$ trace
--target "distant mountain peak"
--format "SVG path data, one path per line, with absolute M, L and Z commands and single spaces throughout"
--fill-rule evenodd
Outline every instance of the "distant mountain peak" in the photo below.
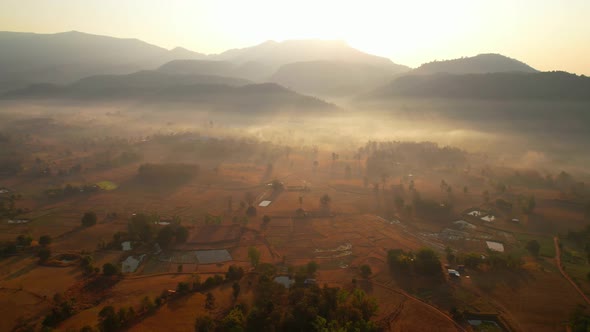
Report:
M 533 73 L 538 71 L 525 63 L 501 54 L 493 53 L 483 53 L 470 57 L 463 57 L 455 59 L 438 61 L 436 60 L 422 65 L 413 71 L 414 74 L 434 74 L 438 73 L 461 74 L 477 74 L 503 72 L 522 72 Z
M 267 41 L 254 46 L 238 49 L 234 49 L 212 56 L 214 59 L 230 61 L 239 64 L 250 62 L 263 62 L 273 66 L 275 70 L 281 66 L 289 63 L 321 60 L 340 61 L 354 63 L 363 63 L 379 65 L 390 64 L 392 63 L 390 59 L 372 55 L 351 47 L 344 41 L 340 40 L 304 39 L 295 39 L 293 40 L 285 40 L 280 42 L 272 41 Z

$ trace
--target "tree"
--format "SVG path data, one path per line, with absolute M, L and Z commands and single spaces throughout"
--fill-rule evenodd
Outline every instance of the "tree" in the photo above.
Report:
M 215 298 L 213 294 L 209 292 L 206 295 L 205 308 L 208 309 L 213 309 L 215 305 Z
M 52 240 L 51 236 L 47 235 L 42 235 L 39 239 L 39 244 L 43 246 L 48 246 L 52 241 Z
M 152 220 L 148 215 L 141 213 L 132 216 L 128 224 L 128 231 L 131 236 L 136 237 L 145 242 L 150 242 L 154 235 L 154 230 Z
M 370 266 L 365 264 L 360 267 L 360 269 L 362 277 L 366 279 L 370 277 L 372 273 L 372 270 Z
M 155 309 L 155 305 L 151 298 L 147 296 L 145 296 L 142 300 L 140 306 L 142 312 L 147 313 L 152 313 Z
M 485 190 L 483 193 L 483 198 L 485 203 L 488 203 L 490 199 L 490 195 L 488 190 Z
M 187 282 L 179 282 L 177 285 L 177 290 L 176 288 L 177 293 L 182 294 L 187 294 L 191 289 L 191 285 Z
M 271 220 L 271 217 L 267 215 L 264 215 L 263 218 L 263 225 L 265 226 L 269 224 Z
M 85 227 L 89 227 L 95 225 L 97 222 L 97 216 L 95 212 L 91 211 L 89 211 L 84 214 L 81 220 L 82 225 Z
M 447 261 L 449 264 L 453 264 L 455 261 L 456 257 L 454 254 L 452 249 L 448 246 L 445 249 L 446 257 Z
M 256 199 L 254 193 L 250 192 L 246 192 L 244 198 L 245 202 L 249 205 L 253 205 Z
M 233 283 L 232 288 L 233 292 L 232 293 L 234 299 L 238 299 L 237 298 L 240 292 L 240 286 L 238 282 L 237 281 Z
M 279 180 L 276 179 L 271 182 L 271 186 L 274 192 L 279 192 L 284 190 L 284 184 Z
M 307 271 L 309 275 L 314 275 L 317 271 L 319 267 L 319 265 L 314 261 L 309 261 L 307 265 Z
M 253 267 L 254 267 L 258 266 L 260 259 L 260 255 L 261 255 L 259 251 L 256 247 L 249 247 L 248 250 L 248 257 Z
M 247 208 L 246 212 L 246 215 L 250 217 L 253 217 L 257 215 L 257 209 L 252 205 L 251 205 Z
M 416 254 L 415 261 L 415 265 L 416 271 L 422 274 L 432 276 L 436 276 L 442 273 L 440 260 L 437 255 L 432 249 L 428 248 L 421 248 Z
M 245 319 L 244 315 L 240 307 L 236 306 L 220 321 L 221 326 L 220 327 L 222 331 L 244 331 L 244 327 Z
M 157 239 L 158 244 L 163 248 L 167 248 L 173 243 L 174 235 L 174 231 L 171 225 L 166 225 L 158 232 Z
M 187 228 L 183 226 L 177 226 L 175 234 L 177 243 L 183 243 L 187 241 L 189 234 L 189 232 Z
M 29 235 L 25 235 L 21 234 L 17 236 L 16 240 L 16 244 L 19 246 L 30 246 L 30 243 L 31 245 L 33 238 Z
M 532 256 L 537 257 L 539 256 L 540 249 L 540 245 L 538 241 L 536 240 L 532 240 L 527 243 L 526 248 Z
M 403 198 L 399 196 L 395 196 L 394 201 L 394 203 L 397 209 L 400 210 L 404 207 L 404 200 Z
M 244 273 L 244 269 L 235 265 L 230 265 L 226 274 L 226 279 L 234 281 L 236 280 L 240 280 L 243 277 Z
M 113 306 L 105 306 L 99 313 L 99 327 L 101 331 L 117 331 L 120 327 L 120 321 L 117 315 Z
M 103 274 L 106 276 L 111 276 L 116 274 L 119 272 L 117 266 L 111 263 L 105 263 L 103 266 Z
M 50 249 L 46 248 L 41 248 L 37 254 L 37 255 L 39 258 L 39 262 L 42 263 L 46 262 L 50 257 L 51 256 L 51 252 Z
M 195 332 L 214 332 L 216 328 L 216 325 L 214 320 L 209 316 L 200 316 L 196 318 L 195 327 Z
M 536 206 L 535 196 L 534 195 L 530 195 L 526 201 L 523 209 L 526 214 L 532 214 Z
M 328 194 L 324 194 L 320 199 L 320 204 L 322 207 L 323 208 L 329 208 L 331 202 L 331 198 Z

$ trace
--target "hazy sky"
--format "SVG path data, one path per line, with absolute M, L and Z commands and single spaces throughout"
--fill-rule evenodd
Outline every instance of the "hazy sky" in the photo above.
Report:
M 521 60 L 540 70 L 564 70 L 590 76 L 590 0 L 482 0 L 448 1 L 437 0 L 391 1 L 301 0 L 291 1 L 269 0 L 211 0 L 207 1 L 161 0 L 0 0 L 0 30 L 50 33 L 74 30 L 120 37 L 131 37 L 168 48 L 182 46 L 202 53 L 217 53 L 227 49 L 250 46 L 269 40 L 304 39 L 308 38 L 345 40 L 352 46 L 369 53 L 389 57 L 395 62 L 414 67 L 426 62 L 492 52 L 499 53 Z

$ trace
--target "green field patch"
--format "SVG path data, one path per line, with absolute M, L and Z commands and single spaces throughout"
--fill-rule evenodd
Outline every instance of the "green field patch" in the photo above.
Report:
M 102 181 L 95 184 L 100 188 L 100 189 L 110 191 L 118 188 L 118 186 L 116 183 L 109 181 Z
M 540 250 L 539 255 L 545 257 L 551 258 L 555 257 L 555 248 L 554 243 L 552 237 L 531 235 L 527 234 L 518 233 L 514 233 L 515 238 L 519 241 L 522 249 L 526 250 L 526 246 L 529 241 L 534 240 L 538 241 L 540 245 Z

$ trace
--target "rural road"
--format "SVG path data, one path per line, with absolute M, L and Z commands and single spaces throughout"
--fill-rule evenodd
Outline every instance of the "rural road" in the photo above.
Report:
M 589 303 L 590 305 L 590 300 L 583 292 L 578 286 L 566 273 L 563 269 L 561 262 L 561 254 L 559 244 L 559 240 L 557 236 L 556 236 L 552 239 L 554 239 L 555 250 L 556 254 L 556 263 L 558 268 L 561 273 L 584 299 L 588 305 Z

